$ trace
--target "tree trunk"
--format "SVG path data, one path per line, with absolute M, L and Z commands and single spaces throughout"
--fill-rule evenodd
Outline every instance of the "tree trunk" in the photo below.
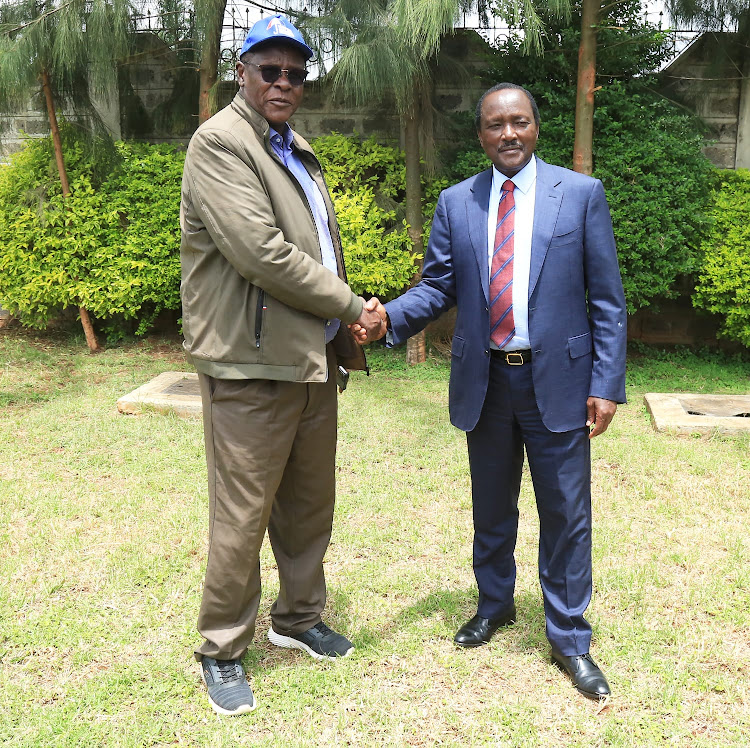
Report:
M 67 198 L 70 194 L 70 189 L 69 182 L 64 162 L 61 140 L 56 113 L 49 74 L 46 68 L 43 68 L 41 73 L 43 88 L 53 144 L 55 157 L 59 176 L 62 188 L 63 196 Z
M 218 79 L 218 69 L 220 49 L 220 42 L 224 15 L 226 7 L 226 0 L 216 0 L 216 6 L 214 10 L 213 22 L 207 25 L 201 51 L 201 61 L 199 71 L 200 80 L 199 99 L 199 125 L 213 115 L 215 109 L 212 91 Z
M 575 122 L 575 134 L 573 160 L 573 170 L 591 176 L 593 169 L 593 158 L 592 154 L 593 136 L 594 97 L 595 89 L 597 28 L 599 12 L 599 0 L 583 0 L 581 38 L 579 52 Z
M 87 344 L 91 353 L 99 352 L 99 347 L 93 327 L 87 309 L 81 305 L 79 308 L 79 313 Z
M 420 99 L 415 95 L 413 108 L 403 116 L 406 176 L 406 219 L 408 226 L 408 233 L 412 247 L 412 253 L 421 256 L 423 252 L 423 242 L 422 238 L 423 224 L 420 159 L 419 136 L 419 108 L 416 103 Z M 423 331 L 407 340 L 407 363 L 412 364 L 422 363 L 426 361 L 426 350 L 425 333 Z M 412 285 L 418 282 L 421 274 L 422 258 L 417 263 L 419 268 L 412 280 Z
M 55 157 L 63 194 L 67 198 L 70 194 L 70 187 L 64 161 L 61 141 L 49 74 L 46 68 L 43 68 L 41 73 L 42 83 L 53 143 Z M 99 347 L 93 327 L 87 309 L 80 305 L 79 312 L 87 344 L 91 353 L 99 351 Z

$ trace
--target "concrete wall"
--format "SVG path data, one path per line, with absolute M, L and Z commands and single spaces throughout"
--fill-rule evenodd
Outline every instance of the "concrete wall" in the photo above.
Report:
M 661 73 L 666 95 L 682 103 L 701 117 L 708 127 L 706 138 L 708 142 L 704 150 L 708 158 L 719 168 L 750 168 L 750 87 L 748 79 L 747 49 L 733 33 L 707 33 L 700 37 Z
M 0 164 L 11 154 L 20 149 L 25 137 L 42 137 L 49 134 L 49 121 L 40 96 L 30 100 L 24 111 L 14 116 L 0 116 Z
M 106 107 L 101 106 L 101 114 L 116 138 L 185 144 L 197 126 L 198 74 L 194 66 L 186 66 L 176 53 L 155 34 L 138 34 L 136 51 L 119 66 L 119 93 Z M 304 99 L 291 124 L 307 138 L 338 132 L 368 137 L 372 135 L 397 142 L 401 137 L 399 120 L 390 101 L 379 102 L 369 107 L 357 107 L 334 100 L 330 87 L 316 80 L 306 86 Z M 436 140 L 451 141 L 450 113 L 472 111 L 484 88 L 474 74 L 481 65 L 487 45 L 474 31 L 460 31 L 445 40 L 437 67 L 436 84 L 432 99 Z M 31 136 L 45 136 L 49 130 L 46 113 L 41 98 L 35 98 L 22 114 L 5 119 L 6 129 L 0 147 L 8 153 L 18 149 L 23 141 L 22 131 Z M 233 80 L 220 84 L 219 105 L 224 106 L 231 100 L 238 88 Z
M 698 39 L 662 73 L 665 93 L 695 111 L 708 125 L 706 155 L 720 168 L 750 168 L 750 64 L 733 34 L 706 34 Z M 120 66 L 119 97 L 99 107 L 101 115 L 115 136 L 161 142 L 186 143 L 197 125 L 198 71 L 185 66 L 173 50 L 154 34 L 140 34 L 136 52 Z M 474 31 L 460 31 L 444 41 L 432 102 L 436 136 L 439 141 L 451 141 L 449 114 L 457 112 L 471 112 L 484 88 L 471 73 L 482 67 L 486 43 Z M 292 123 L 305 137 L 314 137 L 335 131 L 345 134 L 373 135 L 392 140 L 400 139 L 399 121 L 388 101 L 360 109 L 334 100 L 328 87 L 313 81 L 306 89 L 305 98 Z M 24 111 L 15 117 L 0 117 L 0 157 L 19 148 L 24 136 L 39 136 L 48 134 L 48 122 L 41 97 L 34 97 Z M 231 81 L 223 84 L 219 100 L 222 105 L 232 99 L 237 85 Z M 745 70 L 744 79 L 738 70 Z
M 119 65 L 119 105 L 122 136 L 126 139 L 146 140 L 150 142 L 165 142 L 186 143 L 198 123 L 198 103 L 199 83 L 198 72 L 194 65 L 186 65 L 184 60 L 160 38 L 152 34 L 144 33 L 138 35 L 134 53 Z
M 0 115 L 0 163 L 6 160 L 10 154 L 20 149 L 27 138 L 44 137 L 49 134 L 50 128 L 43 95 L 41 90 L 27 101 L 23 111 L 15 115 Z M 101 122 L 117 141 L 121 139 L 120 118 L 120 111 L 117 92 L 113 92 L 108 96 L 89 91 L 90 100 Z M 56 102 L 58 122 L 71 114 L 72 108 L 65 103 Z

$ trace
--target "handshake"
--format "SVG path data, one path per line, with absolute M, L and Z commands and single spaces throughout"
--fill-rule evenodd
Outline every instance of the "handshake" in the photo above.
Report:
M 375 296 L 369 300 L 365 302 L 361 315 L 356 321 L 348 326 L 354 336 L 355 340 L 361 345 L 377 340 L 385 336 L 387 328 L 387 314 L 385 309 L 381 302 Z

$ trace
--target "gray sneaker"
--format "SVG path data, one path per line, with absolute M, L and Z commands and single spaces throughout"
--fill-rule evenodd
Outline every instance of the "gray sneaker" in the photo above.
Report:
M 201 663 L 201 675 L 208 689 L 209 702 L 217 714 L 232 716 L 248 713 L 257 706 L 251 689 L 247 681 L 245 672 L 240 659 L 228 660 L 218 660 L 204 656 Z
M 274 645 L 286 648 L 298 649 L 306 652 L 316 659 L 334 659 L 338 657 L 346 657 L 354 651 L 354 646 L 348 639 L 332 630 L 321 621 L 313 627 L 301 633 L 286 636 L 278 633 L 272 628 L 268 630 L 268 638 Z

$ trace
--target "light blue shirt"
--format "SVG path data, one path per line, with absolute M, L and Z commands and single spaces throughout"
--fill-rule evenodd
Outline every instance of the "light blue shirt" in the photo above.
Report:
M 314 219 L 321 249 L 322 265 L 338 276 L 338 265 L 329 228 L 329 218 L 326 205 L 320 189 L 292 148 L 293 133 L 291 129 L 287 126 L 283 136 L 274 129 L 270 127 L 270 143 L 275 152 L 295 177 L 302 187 Z M 325 342 L 329 343 L 335 337 L 340 325 L 340 319 L 327 320 L 325 334 Z
M 516 208 L 514 218 L 513 301 L 513 315 L 516 333 L 503 350 L 509 351 L 530 349 L 528 325 L 528 292 L 530 268 L 531 246 L 535 201 L 535 188 L 537 172 L 535 155 L 531 159 L 527 165 L 511 178 L 504 175 L 493 166 L 492 183 L 489 200 L 488 221 L 488 273 L 491 274 L 492 257 L 494 252 L 494 245 L 498 207 L 502 190 L 502 185 L 508 178 L 515 184 L 513 194 Z M 492 348 L 499 348 L 494 342 L 489 342 Z

